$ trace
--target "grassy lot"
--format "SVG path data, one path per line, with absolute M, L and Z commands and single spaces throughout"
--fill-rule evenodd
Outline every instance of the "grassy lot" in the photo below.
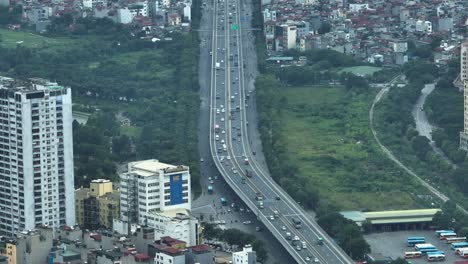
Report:
M 14 48 L 19 44 L 28 47 L 43 47 L 63 45 L 67 45 L 73 42 L 73 40 L 68 38 L 50 38 L 28 32 L 21 31 L 17 31 L 6 29 L 0 29 L 0 34 L 2 37 L 2 42 L 0 42 L 0 47 Z
M 416 203 L 409 192 L 418 188 L 414 183 L 410 181 L 405 183 L 404 175 L 383 157 L 376 147 L 368 127 L 368 109 L 373 97 L 373 92 L 367 95 L 362 94 L 358 95 L 352 94 L 341 87 L 285 87 L 282 91 L 287 103 L 281 118 L 283 136 L 287 151 L 292 163 L 298 167 L 300 177 L 305 177 L 319 187 L 321 199 L 327 199 L 336 204 L 342 209 L 379 210 L 418 208 Z
M 353 67 L 347 67 L 340 70 L 339 73 L 345 72 L 349 72 L 358 75 L 372 75 L 372 74 L 381 70 L 383 69 L 379 67 L 365 66 L 355 66 Z

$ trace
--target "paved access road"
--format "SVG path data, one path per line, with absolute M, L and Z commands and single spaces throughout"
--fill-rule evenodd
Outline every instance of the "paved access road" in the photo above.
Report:
M 257 146 L 258 142 L 250 142 L 248 116 L 252 114 L 248 105 L 252 97 L 252 91 L 246 89 L 246 78 L 250 73 L 244 72 L 245 62 L 245 52 L 253 52 L 243 47 L 243 42 L 254 40 L 247 37 L 250 29 L 243 26 L 248 25 L 247 18 L 250 13 L 251 6 L 238 0 L 214 0 L 211 7 L 213 14 L 212 34 L 210 40 L 212 61 L 210 69 L 211 75 L 210 111 L 209 115 L 210 121 L 209 145 L 215 165 L 230 186 L 265 225 L 298 263 L 314 262 L 315 258 L 321 263 L 345 264 L 354 263 L 317 224 L 307 215 L 303 209 L 272 180 L 267 171 L 257 160 L 255 150 L 250 149 L 253 144 Z M 298 237 L 294 244 L 285 236 L 290 232 L 292 238 Z M 296 228 L 293 223 L 293 218 L 301 222 L 301 228 Z M 259 193 L 263 196 L 263 206 L 256 198 Z M 318 238 L 323 238 L 323 245 L 318 245 Z

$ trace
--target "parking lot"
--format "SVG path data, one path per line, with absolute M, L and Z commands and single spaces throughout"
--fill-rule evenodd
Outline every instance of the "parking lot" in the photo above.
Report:
M 391 259 L 403 258 L 406 251 L 414 251 L 411 247 L 407 247 L 406 242 L 408 237 L 417 236 L 422 236 L 426 238 L 426 242 L 434 245 L 439 250 L 445 252 L 446 260 L 440 263 L 453 263 L 456 261 L 464 260 L 456 254 L 450 249 L 450 245 L 446 244 L 445 240 L 441 240 L 436 236 L 434 231 L 400 231 L 398 232 L 392 232 L 376 233 L 365 235 L 365 238 L 371 247 L 372 254 L 380 254 L 393 258 Z M 429 263 L 424 256 L 422 258 L 409 260 L 414 264 Z

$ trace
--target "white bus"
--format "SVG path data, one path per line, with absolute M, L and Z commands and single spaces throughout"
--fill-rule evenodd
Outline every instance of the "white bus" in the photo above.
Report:
M 406 259 L 419 258 L 423 255 L 422 254 L 420 251 L 413 251 L 409 252 L 405 252 L 404 258 Z

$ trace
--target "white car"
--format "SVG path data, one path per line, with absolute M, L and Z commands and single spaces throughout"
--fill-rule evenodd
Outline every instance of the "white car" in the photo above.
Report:
M 315 256 L 314 261 L 314 263 L 319 263 L 318 257 L 317 259 Z
M 229 156 L 227 156 L 226 159 L 229 160 L 232 158 Z
M 286 227 L 284 226 L 283 225 L 281 229 L 284 231 L 286 230 Z
M 221 130 L 223 131 L 220 133 L 225 134 L 225 130 Z
M 222 113 L 225 113 L 225 109 L 223 107 L 221 110 Z
M 251 224 L 251 221 L 244 221 L 243 224 L 246 225 Z
M 299 239 L 299 238 L 296 234 L 296 237 L 295 235 L 293 240 L 298 241 Z
M 308 257 L 306 257 L 305 259 L 306 261 L 310 261 L 312 260 Z
M 275 219 L 273 215 L 271 215 L 269 219 L 272 221 Z
M 226 120 L 223 118 L 221 118 L 221 122 L 224 122 Z
M 225 144 L 225 140 L 223 138 L 221 141 L 221 144 Z

